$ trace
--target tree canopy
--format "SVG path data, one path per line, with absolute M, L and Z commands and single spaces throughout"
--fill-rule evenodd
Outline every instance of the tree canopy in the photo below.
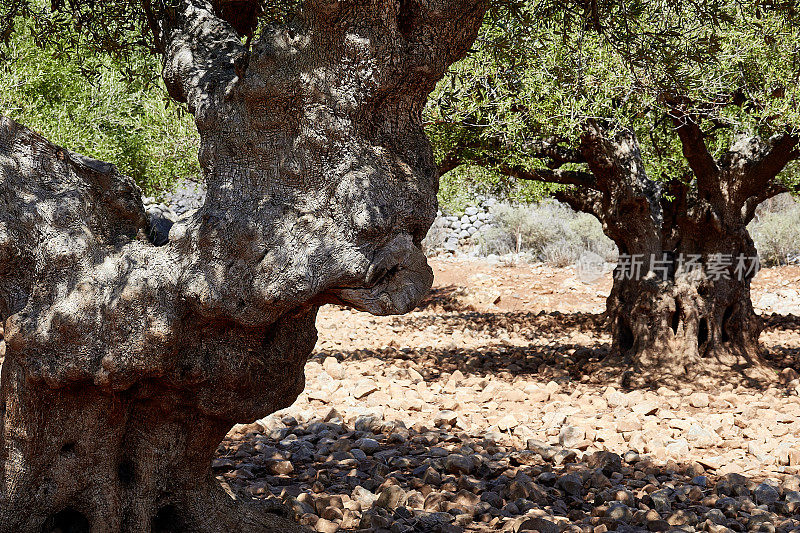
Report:
M 483 26 L 474 53 L 453 68 L 440 85 L 428 108 L 428 131 L 435 140 L 443 172 L 468 164 L 444 181 L 476 176 L 476 166 L 489 169 L 483 176 L 496 183 L 512 166 L 539 171 L 544 180 L 557 181 L 553 170 L 567 172 L 582 167 L 582 158 L 573 150 L 587 120 L 597 120 L 614 128 L 631 128 L 638 137 L 649 178 L 659 180 L 690 179 L 688 163 L 682 155 L 675 119 L 697 121 L 712 154 L 719 155 L 741 135 L 766 137 L 793 130 L 800 125 L 800 25 L 796 24 L 794 6 L 789 3 L 745 2 L 645 2 L 641 1 L 566 3 L 534 0 L 506 6 L 503 17 L 496 10 Z M 792 166 L 783 173 L 784 181 L 796 181 Z
M 615 1 L 494 0 L 472 54 L 451 69 L 434 94 L 426 112 L 426 123 L 445 172 L 459 167 L 442 182 L 442 195 L 463 194 L 462 181 L 468 181 L 473 189 L 517 195 L 524 200 L 543 196 L 552 186 L 507 180 L 497 163 L 539 170 L 557 167 L 573 171 L 580 162 L 567 158 L 587 118 L 632 128 L 636 132 L 651 179 L 685 178 L 689 169 L 669 115 L 676 109 L 699 118 L 712 153 L 721 153 L 742 133 L 767 137 L 799 123 L 800 12 L 795 1 L 745 1 L 637 0 Z M 161 129 L 162 139 L 190 137 L 171 104 L 159 111 L 158 61 L 148 55 L 159 52 L 163 22 L 175 8 L 170 0 L 109 2 L 98 5 L 91 0 L 11 0 L 5 4 L 0 35 L 10 81 L 5 90 L 4 112 L 41 130 L 55 140 L 100 157 L 114 160 L 150 191 L 168 184 L 168 177 L 195 173 L 194 149 L 178 154 L 131 154 L 100 139 L 96 129 L 86 126 L 100 115 L 91 91 L 106 90 L 120 96 L 115 102 L 143 102 L 142 107 L 117 114 L 127 120 L 140 114 L 152 117 L 147 140 Z M 217 10 L 237 11 L 236 26 L 244 41 L 277 23 L 291 23 L 298 0 L 243 2 L 216 0 Z M 90 115 L 64 108 L 43 110 L 63 91 L 84 91 L 74 102 L 93 102 Z M 66 74 L 56 88 L 37 86 L 35 64 L 52 59 L 51 67 Z M 142 119 L 125 123 L 125 131 L 141 131 Z M 144 160 L 165 161 L 163 169 L 145 168 Z M 793 164 L 783 174 L 784 181 L 796 181 Z M 55 122 L 39 119 L 52 114 L 68 119 Z M 88 82 L 78 81 L 74 74 L 83 72 Z M 69 124 L 82 134 L 65 132 Z

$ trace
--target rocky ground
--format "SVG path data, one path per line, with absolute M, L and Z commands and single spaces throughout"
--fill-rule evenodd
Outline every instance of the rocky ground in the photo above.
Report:
M 573 269 L 455 260 L 433 260 L 437 278 L 434 294 L 420 310 L 403 317 L 378 318 L 334 307 L 323 308 L 319 321 L 320 341 L 307 369 L 307 389 L 292 407 L 251 425 L 237 426 L 221 447 L 213 468 L 234 494 L 281 500 L 290 506 L 300 521 L 319 531 L 554 531 L 800 531 L 800 402 L 797 379 L 800 320 L 786 314 L 800 314 L 800 266 L 762 271 L 754 283 L 754 302 L 768 320 L 762 339 L 776 368 L 775 384 L 758 390 L 734 381 L 706 391 L 690 387 L 627 391 L 616 381 L 600 382 L 592 377 L 610 342 L 599 314 L 611 283 L 608 275 L 589 285 L 578 281 Z

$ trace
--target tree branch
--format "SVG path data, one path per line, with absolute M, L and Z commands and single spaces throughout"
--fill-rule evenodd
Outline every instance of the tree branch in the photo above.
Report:
M 581 190 L 573 189 L 563 189 L 554 192 L 553 196 L 555 199 L 568 205 L 574 210 L 590 214 L 594 216 L 603 223 L 604 211 L 602 205 L 602 193 L 593 190 L 585 189 Z
M 747 207 L 754 202 L 759 203 L 770 196 L 764 196 L 775 190 L 776 184 L 775 179 L 791 160 L 798 157 L 797 145 L 800 139 L 795 135 L 788 132 L 774 136 L 766 142 L 757 137 L 742 138 L 733 145 L 720 160 L 726 185 L 730 192 L 729 196 L 735 209 L 742 209 L 745 215 L 753 210 L 755 206 Z
M 439 164 L 438 169 L 440 177 L 444 175 L 465 163 L 464 160 L 459 156 L 457 151 L 453 151 L 445 155 L 443 159 Z
M 780 194 L 790 192 L 789 188 L 783 184 L 778 182 L 773 181 L 761 190 L 759 194 L 749 197 L 744 203 L 742 210 L 742 215 L 744 219 L 744 223 L 747 224 L 754 218 L 757 207 L 766 200 Z
M 719 167 L 707 147 L 704 136 L 699 124 L 694 117 L 677 108 L 671 108 L 670 114 L 682 145 L 683 154 L 698 180 L 698 187 L 705 189 L 719 172 Z
M 155 49 L 164 54 L 164 48 L 162 40 L 162 30 L 154 12 L 150 0 L 142 0 L 142 5 L 148 26 L 153 36 L 153 41 Z
M 449 152 L 445 156 L 439 166 L 440 176 L 470 161 L 482 166 L 493 165 L 498 166 L 502 164 L 502 158 L 495 156 L 487 157 L 480 155 L 481 151 L 493 153 L 505 152 L 515 149 L 511 144 L 498 137 L 488 139 L 476 137 L 461 142 Z M 561 145 L 562 140 L 551 136 L 551 138 L 528 141 L 523 144 L 522 155 L 536 159 L 544 160 L 546 166 L 551 170 L 556 170 L 568 163 L 580 164 L 585 162 L 584 156 L 577 150 Z M 470 151 L 474 151 L 477 155 L 470 155 Z
M 187 102 L 192 113 L 209 95 L 216 94 L 225 89 L 236 76 L 234 65 L 235 59 L 244 53 L 243 46 L 234 28 L 229 24 L 215 15 L 211 2 L 206 0 L 179 0 L 177 7 L 167 9 L 163 18 L 162 39 L 165 60 L 163 77 L 170 95 L 178 101 Z
M 562 145 L 563 140 L 558 138 L 551 137 L 551 138 L 528 141 L 523 144 L 523 150 L 527 156 L 539 159 L 548 159 L 551 161 L 546 162 L 548 168 L 554 169 L 559 168 L 567 163 L 573 163 L 578 164 L 587 162 L 579 150 L 573 149 Z
M 510 165 L 494 158 L 486 158 L 475 162 L 484 166 L 494 168 L 502 174 L 516 179 L 566 185 L 573 185 L 592 189 L 596 188 L 596 181 L 594 175 L 588 172 L 554 169 L 530 169 L 517 165 Z
M 766 151 L 751 169 L 751 173 L 760 178 L 760 181 L 769 181 L 775 178 L 786 166 L 791 161 L 798 158 L 800 154 L 797 149 L 800 138 L 795 134 L 785 133 L 772 137 L 769 141 Z

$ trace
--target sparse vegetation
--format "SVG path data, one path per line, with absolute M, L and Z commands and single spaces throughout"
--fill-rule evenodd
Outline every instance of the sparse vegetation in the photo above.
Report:
M 599 222 L 591 215 L 576 212 L 567 206 L 553 200 L 545 200 L 540 202 L 524 205 L 499 204 L 493 209 L 494 223 L 489 229 L 476 234 L 475 241 L 481 253 L 502 255 L 512 253 L 523 254 L 536 261 L 542 261 L 555 266 L 564 266 L 574 263 L 583 252 L 589 251 L 599 255 L 608 261 L 615 261 L 617 254 L 616 246 L 603 232 Z
M 757 213 L 755 218 L 748 228 L 756 245 L 762 266 L 775 266 L 789 264 L 792 260 L 800 255 L 800 210 L 800 204 L 791 196 L 787 194 L 775 198 L 761 206 Z

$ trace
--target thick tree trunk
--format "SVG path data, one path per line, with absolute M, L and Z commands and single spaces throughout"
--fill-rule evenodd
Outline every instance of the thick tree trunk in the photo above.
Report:
M 618 246 L 621 259 L 606 306 L 613 333 L 612 353 L 633 364 L 636 379 L 648 381 L 693 381 L 705 377 L 715 380 L 732 378 L 762 380 L 772 377 L 762 359 L 758 340 L 762 327 L 750 301 L 750 282 L 757 270 L 757 252 L 746 228 L 759 202 L 785 189 L 772 181 L 791 155 L 797 139 L 791 136 L 775 138 L 768 143 L 748 138 L 737 143 L 718 162 L 708 154 L 696 123 L 680 124 L 678 129 L 686 155 L 696 177 L 663 185 L 647 178 L 635 134 L 625 129 L 612 135 L 590 123 L 581 143 L 581 152 L 594 176 L 585 189 L 562 191 L 559 197 L 577 209 L 594 214 L 602 223 L 605 232 Z
M 129 532 L 138 531 L 303 531 L 295 523 L 272 512 L 272 505 L 232 501 L 213 478 L 209 464 L 219 442 L 235 422 L 253 420 L 291 404 L 303 388 L 303 366 L 316 341 L 314 322 L 316 307 L 301 301 L 275 319 L 252 325 L 207 315 L 204 305 L 185 301 L 191 257 L 181 255 L 171 246 L 158 248 L 146 241 L 147 228 L 139 190 L 111 166 L 60 149 L 24 128 L 0 116 L 0 195 L 8 209 L 0 213 L 0 242 L 6 358 L 2 366 L 0 460 L 3 466 L 0 496 L 0 530 L 4 533 L 55 531 Z M 241 253 L 238 243 L 227 248 L 233 257 Z
M 218 445 L 231 426 L 233 416 L 248 421 L 255 414 L 244 409 L 223 414 L 210 405 L 208 385 L 199 382 L 194 390 L 168 378 L 152 377 L 140 380 L 128 389 L 116 391 L 80 382 L 54 389 L 30 380 L 31 373 L 15 359 L 4 364 L 2 394 L 6 398 L 5 427 L 13 432 L 9 439 L 6 463 L 9 498 L 4 502 L 1 531 L 78 531 L 107 532 L 140 531 L 186 531 L 214 533 L 222 531 L 263 531 L 288 532 L 304 530 L 265 502 L 236 502 L 220 487 L 211 470 L 211 462 Z M 254 373 L 242 381 L 252 381 L 250 390 L 242 386 L 238 391 L 251 397 L 244 404 L 252 403 L 253 389 L 262 388 L 258 414 L 289 406 L 303 388 L 302 367 L 314 344 L 312 312 L 305 316 L 287 317 L 288 327 L 277 324 L 280 337 L 273 339 L 274 347 L 261 358 L 286 366 L 278 373 L 271 365 L 268 372 Z
M 698 272 L 694 274 L 685 274 L 666 281 L 654 279 L 616 280 L 607 302 L 607 312 L 612 328 L 614 350 L 634 361 L 638 370 L 647 374 L 646 378 L 654 381 L 694 379 L 701 376 L 718 378 L 733 371 L 754 379 L 763 378 L 758 338 L 761 331 L 761 321 L 754 312 L 750 298 L 749 280 L 716 279 Z
M 161 20 L 165 50 L 165 79 L 173 96 L 188 102 L 201 134 L 200 159 L 208 188 L 207 203 L 191 218 L 173 226 L 165 246 L 151 244 L 138 188 L 111 166 L 63 150 L 8 119 L 0 117 L 0 283 L 0 314 L 5 320 L 7 351 L 2 370 L 0 533 L 38 533 L 42 531 L 141 532 L 290 532 L 302 529 L 258 502 L 234 501 L 215 483 L 209 461 L 225 433 L 235 423 L 255 420 L 291 404 L 304 387 L 303 366 L 317 339 L 314 323 L 317 307 L 330 301 L 378 314 L 409 312 L 430 287 L 432 274 L 419 245 L 436 213 L 437 176 L 432 150 L 422 130 L 421 113 L 428 94 L 448 66 L 468 52 L 487 6 L 480 0 L 306 2 L 288 28 L 270 27 L 246 50 L 234 28 L 218 16 L 210 0 L 181 0 Z

